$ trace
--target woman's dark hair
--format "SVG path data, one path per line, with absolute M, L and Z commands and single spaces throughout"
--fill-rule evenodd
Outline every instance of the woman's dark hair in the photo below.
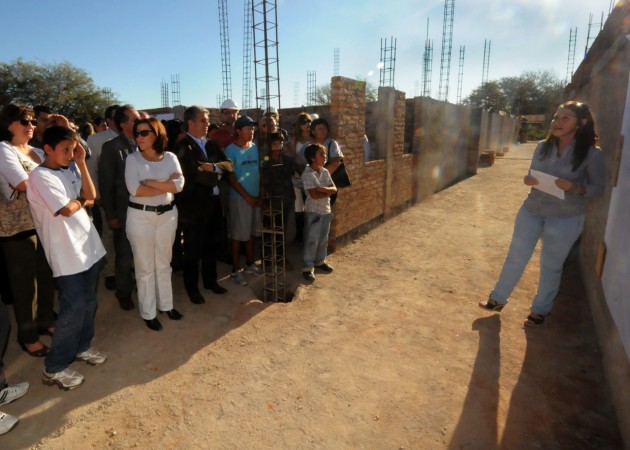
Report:
M 185 128 L 184 122 L 178 119 L 173 119 L 166 121 L 165 126 L 166 133 L 169 145 L 168 148 L 169 150 L 172 149 L 177 141 L 179 134 L 186 131 Z
M 326 149 L 323 145 L 319 144 L 310 144 L 304 148 L 304 156 L 308 163 L 310 165 L 315 157 L 316 154 L 318 150 L 322 150 L 326 153 Z
M 321 124 L 325 125 L 326 129 L 327 127 L 328 132 L 330 132 L 330 128 L 329 124 L 325 119 L 320 117 L 312 121 L 310 129 L 312 135 L 317 126 Z
M 21 104 L 9 104 L 4 107 L 0 113 L 0 141 L 11 141 L 13 138 L 13 134 L 7 129 L 11 124 L 17 120 L 24 119 L 28 117 L 33 118 L 35 117 L 34 111 L 30 108 Z
M 577 120 L 577 129 L 575 135 L 575 145 L 572 163 L 574 172 L 582 164 L 590 148 L 596 144 L 598 137 L 595 130 L 595 124 L 588 105 L 584 103 L 573 101 L 569 101 L 560 105 L 558 109 L 566 108 L 572 111 L 576 114 Z M 557 144 L 557 138 L 552 136 L 551 129 L 548 133 L 541 150 L 541 160 L 550 156 L 553 145 Z
M 311 117 L 308 113 L 304 112 L 302 112 L 297 116 L 296 120 L 293 125 L 292 133 L 294 138 L 296 139 L 300 138 L 302 132 L 301 129 L 301 123 L 308 121 L 312 121 Z
M 134 124 L 133 132 L 136 133 L 137 129 L 140 124 L 147 124 L 150 128 L 156 135 L 156 139 L 153 145 L 153 149 L 158 153 L 163 153 L 167 148 L 168 142 L 168 138 L 164 127 L 159 119 L 152 117 L 141 119 L 137 120 Z

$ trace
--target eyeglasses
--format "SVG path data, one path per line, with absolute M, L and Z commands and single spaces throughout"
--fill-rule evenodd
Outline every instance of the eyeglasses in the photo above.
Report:
M 137 130 L 135 131 L 134 132 L 134 137 L 137 138 L 141 136 L 142 137 L 147 137 L 150 133 L 154 133 L 153 132 L 152 130 Z
M 33 119 L 27 119 L 21 118 L 23 119 L 19 119 L 19 123 L 23 126 L 27 126 L 30 124 L 34 126 L 38 125 L 37 124 L 37 120 Z

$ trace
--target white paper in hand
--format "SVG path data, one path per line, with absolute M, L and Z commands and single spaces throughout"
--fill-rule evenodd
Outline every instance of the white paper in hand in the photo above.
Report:
M 565 191 L 556 186 L 555 181 L 559 178 L 543 172 L 541 172 L 536 170 L 530 169 L 530 175 L 538 180 L 538 184 L 533 186 L 532 187 L 554 196 L 561 199 L 565 199 Z

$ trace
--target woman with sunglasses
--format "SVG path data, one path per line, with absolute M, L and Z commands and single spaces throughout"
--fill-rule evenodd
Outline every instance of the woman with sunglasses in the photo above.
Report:
M 524 178 L 524 184 L 533 187 L 517 213 L 512 240 L 500 276 L 488 299 L 478 304 L 481 308 L 489 311 L 500 312 L 508 302 L 508 298 L 519 280 L 539 240 L 542 239 L 539 285 L 524 324 L 528 326 L 540 326 L 551 312 L 559 289 L 564 262 L 572 247 L 581 234 L 585 219 L 585 212 L 588 201 L 598 197 L 603 193 L 605 184 L 605 165 L 602 151 L 596 147 L 597 139 L 594 121 L 588 106 L 583 103 L 570 101 L 560 105 L 553 119 L 546 139 L 540 142 L 534 152 L 529 172 Z M 539 186 L 542 178 L 553 177 L 552 189 Z
M 29 146 L 28 141 L 32 139 L 35 128 L 34 112 L 24 105 L 10 104 L 4 107 L 0 113 L 0 183 L 0 242 L 4 255 L 13 296 L 14 308 L 18 330 L 18 341 L 22 349 L 31 356 L 42 357 L 46 355 L 49 349 L 39 338 L 40 334 L 51 334 L 54 330 L 54 314 L 53 310 L 54 288 L 52 273 L 38 239 L 26 196 L 29 173 L 46 159 L 43 150 Z
M 139 311 L 148 328 L 155 331 L 161 330 L 162 326 L 157 317 L 157 311 L 164 313 L 172 320 L 179 320 L 183 317 L 173 306 L 173 296 L 171 278 L 172 271 L 171 266 L 172 248 L 175 237 L 178 219 L 177 210 L 174 203 L 174 194 L 180 192 L 184 185 L 184 179 L 178 159 L 173 153 L 167 151 L 168 140 L 165 128 L 159 120 L 153 117 L 139 120 L 135 123 L 133 131 L 139 151 L 131 154 L 127 157 L 125 165 L 125 181 L 130 194 L 126 225 L 126 231 L 133 253 L 138 297 Z

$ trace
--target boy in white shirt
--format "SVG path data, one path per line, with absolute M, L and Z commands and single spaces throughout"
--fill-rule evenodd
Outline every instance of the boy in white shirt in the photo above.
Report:
M 36 229 L 60 292 L 60 308 L 56 323 L 50 351 L 46 357 L 42 381 L 49 385 L 57 384 L 63 390 L 73 389 L 81 384 L 84 377 L 68 367 L 77 358 L 93 365 L 104 363 L 107 357 L 91 346 L 94 330 L 94 318 L 97 302 L 96 295 L 98 279 L 105 251 L 97 232 L 83 206 L 93 204 L 96 192 L 85 161 L 86 151 L 79 143 L 73 130 L 60 126 L 53 126 L 46 130 L 43 137 L 43 145 L 46 157 L 43 163 L 30 173 L 27 195 Z

